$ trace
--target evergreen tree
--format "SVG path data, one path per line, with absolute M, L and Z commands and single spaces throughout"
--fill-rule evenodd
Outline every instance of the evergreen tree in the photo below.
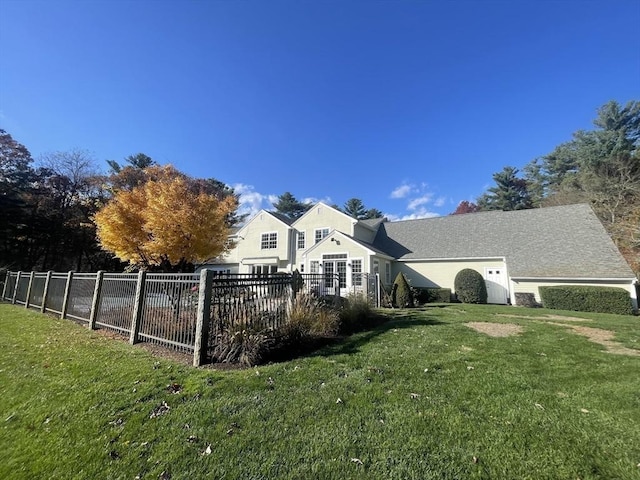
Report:
M 364 218 L 366 214 L 366 210 L 362 200 L 356 198 L 352 198 L 346 201 L 343 208 L 343 212 L 352 217 L 356 219 L 360 219 Z
M 357 198 L 350 198 L 344 205 L 342 211 L 348 215 L 359 220 L 368 219 L 383 218 L 383 213 L 379 210 L 375 208 L 366 209 L 364 204 L 361 199 Z
M 493 178 L 496 184 L 495 186 L 488 189 L 488 192 L 479 197 L 477 204 L 481 210 L 501 210 L 506 211 L 532 208 L 533 204 L 529 193 L 527 181 L 517 176 L 518 170 L 513 167 L 507 166 L 500 172 L 494 174 Z
M 294 195 L 289 192 L 286 192 L 278 197 L 278 200 L 272 204 L 276 211 L 277 212 L 286 216 L 292 220 L 295 220 L 302 216 L 304 213 L 310 209 L 312 205 L 308 203 L 304 203 L 297 200 Z
M 559 205 L 573 203 L 589 203 L 633 269 L 640 274 L 640 232 L 638 221 L 640 214 L 640 101 L 632 101 L 623 106 L 612 100 L 599 108 L 594 123 L 595 129 L 587 131 L 581 130 L 574 133 L 571 140 L 556 147 L 553 152 L 530 163 L 524 168 L 533 194 L 541 197 L 541 205 Z
M 372 219 L 383 218 L 384 214 L 379 210 L 375 208 L 371 208 L 366 211 L 364 217 L 362 218 L 367 219 Z
M 393 290 L 392 301 L 394 305 L 399 308 L 410 308 L 414 307 L 414 302 L 412 292 L 407 280 L 403 273 L 399 272 L 396 278 L 393 285 Z

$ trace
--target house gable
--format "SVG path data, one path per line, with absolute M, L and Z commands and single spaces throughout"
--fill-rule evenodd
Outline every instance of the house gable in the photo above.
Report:
M 285 217 L 262 209 L 236 233 L 234 240 L 236 245 L 232 252 L 239 264 L 240 273 L 250 272 L 253 265 L 276 265 L 278 269 L 289 269 L 292 237 L 292 230 Z
M 322 202 L 316 204 L 292 224 L 293 228 L 300 232 L 305 232 L 306 246 L 308 248 L 315 243 L 315 232 L 319 229 L 337 230 L 347 234 L 352 235 L 355 224 L 357 220 Z

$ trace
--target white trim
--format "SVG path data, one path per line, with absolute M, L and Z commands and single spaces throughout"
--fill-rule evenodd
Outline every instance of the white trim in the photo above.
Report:
M 267 231 L 265 232 L 261 232 L 260 235 L 260 250 L 277 250 L 279 241 L 278 243 L 279 238 L 278 231 Z M 273 247 L 266 247 L 266 248 L 262 246 L 264 240 L 264 236 L 266 235 L 270 236 L 272 235 L 275 234 L 275 246 Z M 268 245 L 271 241 L 271 239 L 267 238 L 266 242 Z
M 401 263 L 420 262 L 439 262 L 462 261 L 492 261 L 496 260 L 501 261 L 506 263 L 506 257 L 502 256 L 494 256 L 492 257 L 463 257 L 441 258 L 431 258 L 409 259 L 396 259 L 396 261 Z
M 266 210 L 262 209 L 237 230 L 234 234 L 229 235 L 241 236 L 240 233 L 247 228 L 250 223 L 251 223 L 261 215 L 265 213 L 287 227 L 292 229 L 292 227 L 282 220 L 270 212 Z
M 318 207 L 324 207 L 338 213 L 352 221 L 353 217 L 350 216 L 341 211 L 334 208 L 328 205 L 323 202 L 319 202 L 314 204 L 311 208 L 300 217 L 293 222 L 291 226 L 295 228 L 295 225 L 302 219 L 308 215 L 312 214 Z
M 296 228 L 295 233 L 296 231 L 295 240 L 296 246 L 295 251 L 301 250 L 305 250 L 307 247 L 307 241 L 306 230 L 297 230 Z M 304 237 L 304 241 L 303 239 L 304 246 L 302 247 L 299 246 L 300 241 L 300 237 L 301 233 Z
M 263 264 L 267 265 L 274 264 L 279 264 L 279 257 L 249 257 L 241 259 L 240 263 L 243 265 L 254 265 Z
M 315 227 L 313 230 L 313 244 L 316 245 L 320 243 L 326 238 L 330 236 L 331 234 L 335 229 L 332 228 L 327 226 L 324 226 L 320 227 Z M 322 232 L 326 230 L 327 234 L 318 240 L 317 237 L 317 232 Z
M 618 278 L 596 277 L 542 277 L 538 276 L 534 277 L 519 277 L 515 276 L 510 278 L 514 281 L 524 280 L 529 281 L 540 281 L 544 282 L 555 281 L 594 281 L 622 283 L 624 282 L 633 284 L 638 281 L 636 278 Z

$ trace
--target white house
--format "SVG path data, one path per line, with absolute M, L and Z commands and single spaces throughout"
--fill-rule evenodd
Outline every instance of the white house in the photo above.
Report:
M 399 271 L 405 273 L 413 286 L 454 288 L 454 278 L 461 269 L 470 268 L 477 270 L 486 279 L 490 303 L 512 303 L 516 293 L 533 293 L 540 302 L 538 287 L 548 285 L 594 285 L 620 287 L 629 292 L 635 309 L 638 305 L 636 286 L 638 280 L 589 206 L 583 204 L 515 211 L 495 211 L 412 220 L 390 222 L 383 219 L 357 220 L 321 202 L 294 221 L 274 212 L 261 211 L 231 236 L 236 245 L 228 254 L 203 267 L 233 273 L 269 273 L 298 270 L 304 273 L 338 273 L 341 291 L 348 292 L 361 278 L 360 273 L 379 274 L 383 284 L 390 285 Z

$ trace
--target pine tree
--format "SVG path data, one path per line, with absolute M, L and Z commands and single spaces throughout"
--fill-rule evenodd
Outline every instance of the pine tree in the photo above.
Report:
M 529 193 L 527 181 L 517 176 L 518 169 L 507 165 L 501 172 L 493 174 L 493 178 L 496 184 L 494 187 L 489 188 L 487 193 L 483 194 L 478 200 L 477 205 L 482 210 L 501 210 L 505 211 L 526 209 L 534 207 Z
M 273 206 L 277 212 L 288 217 L 292 220 L 295 220 L 302 216 L 304 213 L 310 209 L 312 205 L 308 203 L 304 203 L 297 200 L 294 195 L 289 192 L 286 192 L 279 196 L 277 202 L 273 202 Z

